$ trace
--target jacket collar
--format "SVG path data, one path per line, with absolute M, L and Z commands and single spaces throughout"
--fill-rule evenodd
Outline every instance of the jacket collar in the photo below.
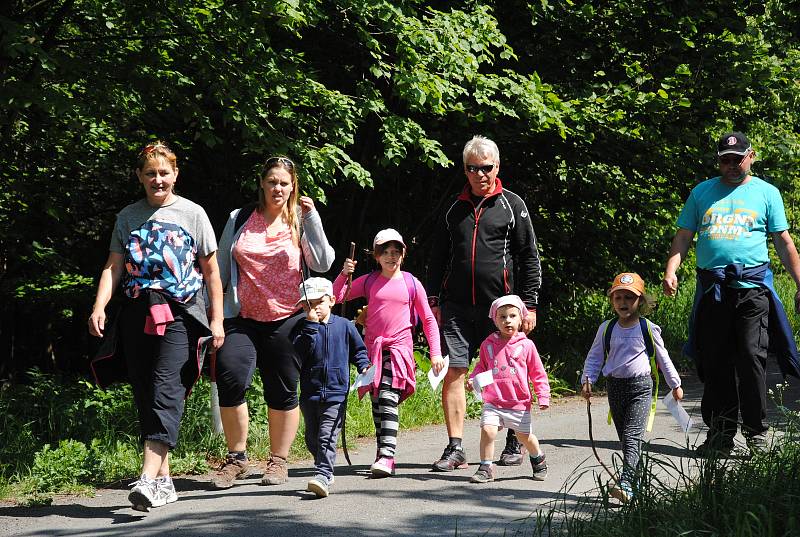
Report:
M 492 333 L 493 338 L 497 343 L 509 344 L 513 344 L 517 343 L 522 340 L 527 339 L 527 335 L 523 332 L 519 331 L 513 336 L 509 339 L 505 339 L 500 336 L 498 331 Z
M 464 187 L 461 193 L 458 197 L 459 200 L 467 201 L 471 201 L 471 188 L 468 182 Z M 499 195 L 503 190 L 501 181 L 499 177 L 496 180 L 495 190 L 484 198 L 488 198 Z

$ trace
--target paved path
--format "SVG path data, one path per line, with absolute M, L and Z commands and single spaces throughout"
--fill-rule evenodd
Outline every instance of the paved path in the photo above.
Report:
M 267 535 L 286 537 L 417 535 L 512 535 L 532 512 L 559 498 L 573 503 L 595 487 L 591 468 L 597 469 L 588 440 L 586 410 L 583 400 L 576 397 L 554 402 L 552 409 L 534 416 L 534 426 L 548 456 L 549 476 L 545 482 L 531 481 L 528 461 L 522 467 L 498 468 L 498 481 L 480 486 L 468 483 L 477 463 L 479 430 L 477 421 L 467 422 L 465 443 L 471 468 L 450 473 L 430 473 L 430 463 L 439 457 L 445 438 L 444 425 L 400 432 L 397 475 L 387 479 L 370 479 L 366 476 L 374 454 L 374 444 L 364 441 L 357 453 L 351 453 L 354 465 L 349 468 L 340 454 L 335 485 L 328 499 L 317 499 L 302 490 L 312 473 L 308 461 L 292 465 L 288 484 L 270 487 L 260 486 L 256 477 L 225 491 L 209 490 L 206 475 L 175 479 L 180 498 L 178 502 L 143 514 L 129 508 L 126 489 L 103 489 L 93 498 L 57 498 L 51 506 L 39 508 L 0 507 L 0 531 L 7 536 L 80 536 L 165 535 L 194 536 L 219 534 L 228 537 Z M 685 454 L 686 437 L 660 404 L 650 450 L 663 456 L 678 457 Z M 615 432 L 604 422 L 608 407 L 606 399 L 598 396 L 592 405 L 597 445 L 602 458 L 608 462 L 617 445 Z M 700 386 L 686 381 L 687 411 L 698 414 Z M 567 495 L 560 492 L 565 483 L 581 474 Z M 693 445 L 702 431 L 695 427 L 687 439 Z M 772 375 L 771 384 L 781 381 L 779 376 Z M 496 455 L 503 449 L 499 439 Z

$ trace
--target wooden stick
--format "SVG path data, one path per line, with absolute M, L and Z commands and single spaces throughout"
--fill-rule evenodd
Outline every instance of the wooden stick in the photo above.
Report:
M 353 274 L 351 272 L 348 276 L 346 293 L 342 302 L 342 306 L 341 311 L 342 317 L 347 317 L 346 312 L 346 306 L 351 289 L 352 285 Z M 350 244 L 349 260 L 353 260 L 355 255 L 355 249 L 356 245 L 353 241 Z

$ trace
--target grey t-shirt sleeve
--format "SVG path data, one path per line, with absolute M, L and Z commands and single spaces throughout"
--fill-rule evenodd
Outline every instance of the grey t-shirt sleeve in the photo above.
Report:
M 196 209 L 195 214 L 196 217 L 194 229 L 190 231 L 193 235 L 196 241 L 197 249 L 197 255 L 203 257 L 217 251 L 218 247 L 214 230 L 206 213 L 202 207 L 196 204 L 192 203 Z
M 139 228 L 148 221 L 153 220 L 174 223 L 185 229 L 193 238 L 195 242 L 198 256 L 205 256 L 218 250 L 215 233 L 204 209 L 200 205 L 180 196 L 177 201 L 166 207 L 155 208 L 148 205 L 144 199 L 127 206 L 118 214 L 110 242 L 109 248 L 110 252 L 124 253 L 132 231 Z

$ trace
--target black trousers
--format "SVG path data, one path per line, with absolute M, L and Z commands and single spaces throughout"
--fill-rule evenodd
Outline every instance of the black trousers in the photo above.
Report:
M 741 412 L 742 432 L 747 436 L 761 434 L 767 431 L 766 416 L 766 383 L 765 372 L 768 346 L 769 290 L 762 288 L 737 288 L 725 287 L 722 291 L 722 300 L 716 303 L 712 292 L 702 297 L 696 313 L 696 351 L 705 375 L 704 390 L 701 405 L 703 420 L 709 428 L 709 438 L 717 436 L 719 440 L 730 441 L 736 433 L 738 418 Z
M 181 418 L 184 410 L 185 398 L 197 378 L 197 342 L 203 331 L 203 327 L 183 310 L 171 303 L 174 321 L 168 324 L 164 336 L 149 335 L 144 333 L 145 319 L 148 313 L 149 304 L 145 298 L 127 300 L 121 312 L 120 322 L 122 347 L 138 413 L 141 439 L 159 442 L 173 449 L 177 443 Z

